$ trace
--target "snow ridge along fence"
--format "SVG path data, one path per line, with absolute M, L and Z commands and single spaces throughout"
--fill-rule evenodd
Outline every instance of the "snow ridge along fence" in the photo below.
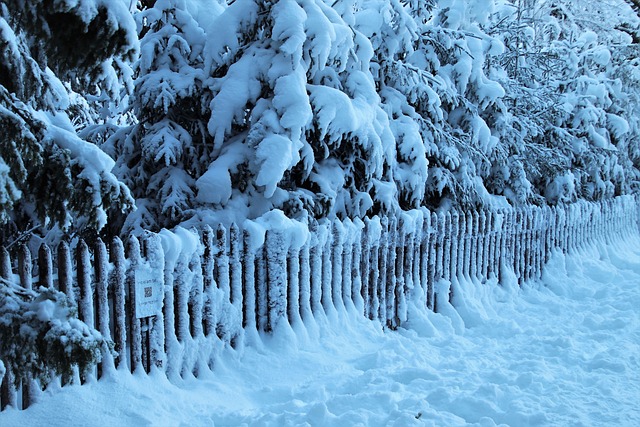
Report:
M 261 334 L 283 327 L 300 328 L 322 317 L 333 317 L 349 311 L 379 322 L 393 330 L 407 321 L 410 303 L 437 311 L 439 304 L 452 298 L 451 278 L 464 276 L 483 282 L 510 272 L 522 283 L 539 277 L 553 250 L 569 253 L 595 242 L 610 242 L 638 231 L 638 201 L 630 195 L 596 203 L 581 202 L 562 207 L 514 209 L 492 211 L 435 213 L 420 209 L 395 217 L 313 224 L 310 229 L 295 224 L 277 213 L 263 223 L 248 222 L 242 230 L 237 226 L 205 228 L 199 233 L 180 228 L 131 238 L 125 243 L 116 238 L 108 245 L 98 240 L 91 248 L 82 240 L 72 248 L 64 241 L 53 251 L 43 244 L 35 258 L 25 244 L 10 251 L 0 247 L 0 277 L 30 289 L 35 286 L 54 287 L 65 294 L 78 309 L 78 317 L 114 342 L 115 356 L 108 353 L 92 375 L 100 377 L 115 369 L 143 372 L 161 371 L 170 379 L 199 374 L 204 369 L 212 369 L 218 354 L 226 347 L 249 344 Z M 12 367 L 7 365 L 0 396 L 1 407 L 27 407 L 42 390 L 35 382 L 15 388 Z M 58 379 L 58 384 L 81 381 L 78 377 Z

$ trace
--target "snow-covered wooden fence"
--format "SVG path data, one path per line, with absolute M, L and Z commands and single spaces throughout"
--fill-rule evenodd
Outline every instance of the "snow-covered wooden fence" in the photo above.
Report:
M 77 306 L 79 319 L 95 327 L 114 343 L 115 357 L 107 356 L 93 374 L 99 377 L 114 369 L 163 372 L 171 379 L 192 375 L 213 367 L 217 354 L 227 346 L 243 345 L 261 334 L 283 327 L 299 328 L 321 318 L 356 312 L 393 330 L 407 321 L 409 302 L 437 311 L 442 299 L 451 299 L 451 288 L 445 285 L 457 276 L 482 281 L 514 273 L 520 283 L 539 277 L 553 250 L 569 253 L 597 241 L 607 242 L 638 232 L 638 201 L 629 195 L 598 203 L 583 202 L 555 208 L 500 209 L 493 211 L 433 213 L 421 209 L 390 218 L 326 222 L 302 229 L 284 218 L 238 227 L 206 227 L 198 233 L 182 229 L 134 237 L 125 242 L 117 238 L 107 244 L 99 240 L 90 246 L 79 240 L 73 248 L 62 242 L 54 251 L 44 245 L 39 248 L 35 263 L 27 245 L 0 250 L 0 277 L 30 289 L 35 286 L 54 287 L 65 294 Z M 34 381 L 15 389 L 12 379 L 12 366 L 8 366 L 2 385 L 1 406 L 27 407 L 40 391 Z M 152 288 L 160 290 L 159 308 L 150 317 L 139 317 L 143 309 L 134 303 L 152 294 Z M 63 384 L 75 379 L 62 378 Z M 138 286 L 144 280 L 148 288 Z

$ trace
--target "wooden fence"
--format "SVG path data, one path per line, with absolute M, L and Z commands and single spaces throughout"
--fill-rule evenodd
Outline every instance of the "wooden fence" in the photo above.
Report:
M 303 232 L 275 227 L 206 227 L 199 233 L 181 229 L 108 242 L 97 241 L 91 248 L 82 240 L 72 246 L 63 242 L 54 250 L 41 245 L 34 263 L 28 246 L 0 250 L 0 277 L 18 282 L 24 287 L 53 287 L 64 293 L 77 306 L 79 318 L 113 341 L 116 357 L 106 356 L 93 374 L 99 376 L 112 369 L 136 371 L 160 370 L 172 380 L 212 368 L 217 355 L 225 346 L 237 346 L 259 333 L 272 332 L 282 325 L 302 326 L 322 316 L 331 317 L 343 312 L 357 313 L 394 330 L 408 319 L 408 301 L 417 301 L 435 312 L 441 299 L 452 296 L 439 294 L 437 283 L 461 277 L 482 281 L 501 277 L 508 270 L 521 283 L 539 277 L 553 250 L 572 252 L 595 242 L 609 242 L 638 232 L 638 202 L 634 197 L 626 196 L 598 203 L 583 202 L 561 207 L 547 208 L 505 209 L 494 211 L 434 213 L 419 209 L 396 217 L 315 224 Z M 41 391 L 34 381 L 17 389 L 13 386 L 12 367 L 8 365 L 0 397 L 1 406 L 27 407 Z M 153 289 L 160 290 L 159 308 L 142 318 L 145 311 L 144 298 L 153 296 Z

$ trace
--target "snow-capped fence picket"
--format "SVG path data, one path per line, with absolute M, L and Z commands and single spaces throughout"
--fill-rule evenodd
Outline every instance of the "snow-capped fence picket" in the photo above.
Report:
M 458 276 L 481 282 L 501 279 L 507 272 L 521 283 L 539 278 L 553 251 L 574 252 L 596 241 L 608 242 L 639 231 L 638 198 L 626 196 L 597 203 L 580 202 L 569 206 L 468 212 L 433 212 L 417 210 L 390 217 L 315 223 L 308 228 L 275 212 L 239 227 L 204 227 L 199 233 L 181 228 L 156 234 L 149 233 L 123 241 L 117 238 L 107 244 L 98 239 L 90 245 L 81 239 L 72 245 L 62 241 L 54 251 L 45 245 L 38 247 L 35 263 L 27 245 L 0 249 L 0 277 L 29 289 L 36 286 L 60 290 L 77 309 L 78 317 L 113 343 L 113 349 L 103 348 L 103 360 L 89 376 L 100 377 L 115 369 L 139 372 L 160 371 L 170 379 L 194 375 L 213 367 L 217 356 L 223 348 L 248 345 L 262 333 L 275 332 L 281 328 L 302 328 L 322 320 L 350 313 L 378 321 L 392 330 L 406 323 L 413 303 L 438 312 L 442 304 L 448 304 L 456 290 L 452 284 Z M 33 378 L 17 388 L 14 383 L 16 367 L 6 366 L 0 397 L 1 407 L 26 407 L 39 396 L 40 388 Z M 57 379 L 60 385 L 88 381 L 77 374 Z

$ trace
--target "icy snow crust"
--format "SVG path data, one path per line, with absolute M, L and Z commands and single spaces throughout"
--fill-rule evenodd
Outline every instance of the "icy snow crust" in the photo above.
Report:
M 439 315 L 413 305 L 408 328 L 391 332 L 346 310 L 333 317 L 316 319 L 317 326 L 263 337 L 240 351 L 227 349 L 216 360 L 214 370 L 197 379 L 178 380 L 175 385 L 159 374 L 133 375 L 118 370 L 100 381 L 43 393 L 39 402 L 23 412 L 11 409 L 0 414 L 0 426 L 59 425 L 69 426 L 110 425 L 128 426 L 295 425 L 377 426 L 540 425 L 577 425 L 640 426 L 640 238 L 636 235 L 624 242 L 594 247 L 570 257 L 556 253 L 546 267 L 542 280 L 519 290 L 514 279 L 507 279 L 503 286 L 466 280 L 453 282 L 456 310 L 449 308 Z

